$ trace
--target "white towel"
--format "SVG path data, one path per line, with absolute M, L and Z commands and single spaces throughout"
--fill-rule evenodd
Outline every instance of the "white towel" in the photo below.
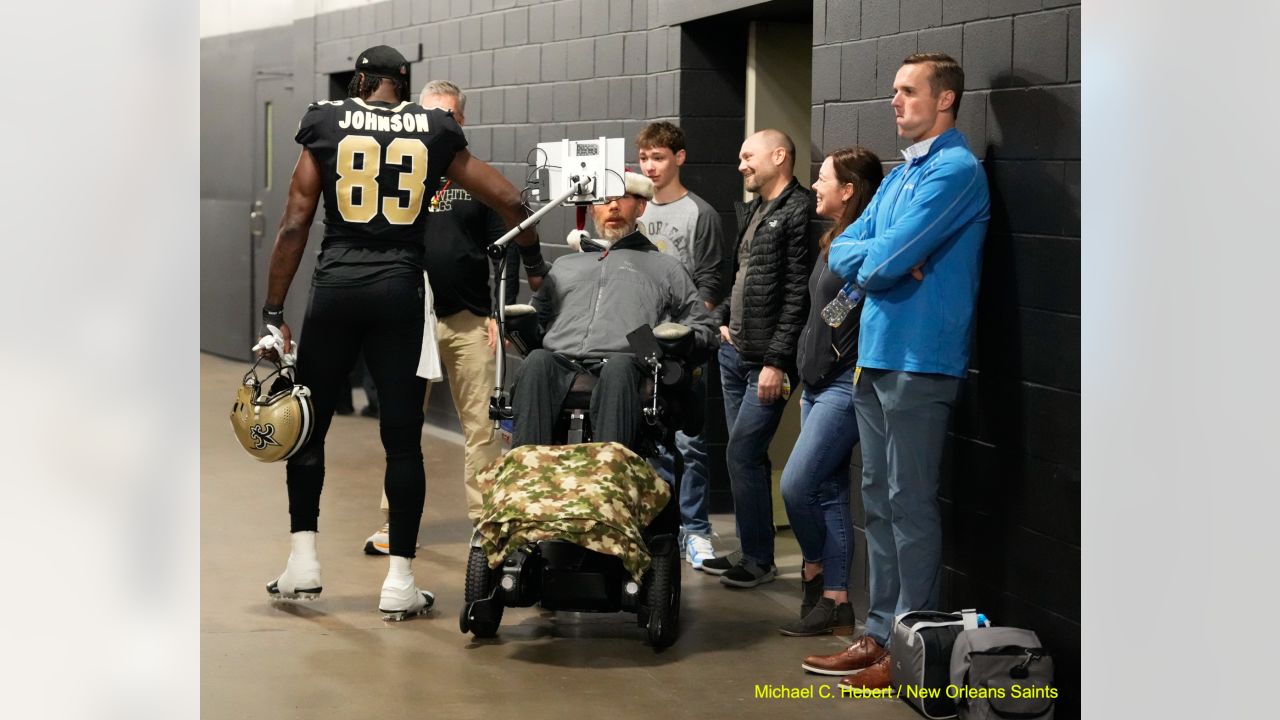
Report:
M 425 304 L 423 342 L 416 375 L 433 382 L 441 380 L 443 376 L 440 362 L 437 335 L 437 320 L 434 310 L 433 296 L 426 272 L 424 270 L 424 300 Z

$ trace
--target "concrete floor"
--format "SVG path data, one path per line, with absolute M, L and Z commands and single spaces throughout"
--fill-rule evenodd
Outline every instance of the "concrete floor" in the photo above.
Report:
M 272 606 L 263 587 L 282 570 L 289 551 L 284 466 L 257 464 L 240 449 L 228 427 L 227 413 L 245 364 L 205 355 L 201 361 L 202 540 L 201 705 L 204 720 L 256 718 L 397 718 L 418 715 L 451 719 L 492 718 L 506 710 L 522 720 L 567 716 L 642 718 L 675 717 L 780 718 L 830 713 L 863 718 L 917 718 L 909 707 L 896 700 L 841 699 L 833 678 L 808 675 L 799 666 L 804 654 L 837 652 L 844 643 L 835 637 L 788 638 L 775 629 L 795 615 L 800 595 L 798 549 L 789 531 L 778 535 L 779 580 L 754 590 L 729 590 L 712 577 L 683 566 L 682 632 L 674 646 L 658 654 L 645 644 L 634 615 L 551 613 L 535 608 L 507 610 L 497 639 L 478 642 L 458 630 L 469 531 L 461 482 L 462 452 L 458 437 L 428 428 L 423 434 L 429 486 L 415 574 L 419 585 L 436 593 L 436 609 L 430 616 L 401 623 L 385 623 L 375 608 L 388 561 L 362 554 L 363 539 L 382 522 L 378 506 L 383 464 L 375 421 L 356 416 L 335 418 L 327 443 L 327 480 L 321 506 L 319 553 L 323 564 L 324 598 L 306 606 Z M 756 700 L 756 685 L 812 688 L 814 699 Z M 719 551 L 736 547 L 731 516 L 713 516 Z

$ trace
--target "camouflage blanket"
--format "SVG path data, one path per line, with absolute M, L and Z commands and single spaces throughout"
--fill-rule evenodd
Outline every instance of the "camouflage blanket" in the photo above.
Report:
M 640 532 L 658 516 L 670 497 L 670 488 L 643 459 L 619 443 L 589 443 L 563 446 L 524 446 L 514 449 L 482 471 L 478 479 L 483 491 L 483 507 L 477 531 L 491 567 L 496 568 L 509 553 L 524 545 L 546 540 L 565 540 L 598 552 L 618 556 L 637 583 L 652 562 Z

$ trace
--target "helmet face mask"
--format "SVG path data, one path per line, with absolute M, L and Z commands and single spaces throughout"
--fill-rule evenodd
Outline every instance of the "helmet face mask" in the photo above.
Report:
M 258 379 L 256 362 L 246 374 L 237 390 L 230 417 L 234 433 L 242 446 L 251 456 L 262 462 L 274 462 L 287 459 L 300 450 L 308 442 L 314 423 L 314 414 L 309 389 L 292 381 L 293 366 L 279 366 L 264 379 Z

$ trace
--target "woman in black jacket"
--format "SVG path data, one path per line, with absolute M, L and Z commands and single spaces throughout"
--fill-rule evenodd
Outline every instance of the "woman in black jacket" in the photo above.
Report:
M 798 374 L 804 385 L 801 400 L 801 430 L 781 477 L 781 493 L 803 557 L 802 575 L 804 594 L 799 619 L 780 628 L 784 635 L 852 634 L 856 622 L 848 597 L 848 577 L 853 547 L 853 531 L 850 516 L 850 466 L 852 449 L 859 437 L 852 399 L 854 367 L 856 363 L 860 305 L 835 328 L 827 324 L 820 314 L 846 283 L 828 268 L 827 255 L 832 239 L 845 230 L 861 213 L 875 193 L 884 175 L 877 155 L 861 147 L 838 149 L 825 158 L 814 187 L 818 214 L 835 222 L 820 240 L 820 253 L 809 280 L 809 314 L 798 345 Z

